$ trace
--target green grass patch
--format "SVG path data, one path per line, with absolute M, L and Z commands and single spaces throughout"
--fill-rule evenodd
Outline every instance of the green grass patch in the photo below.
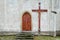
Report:
M 60 36 L 55 37 L 49 36 L 34 36 L 34 40 L 60 40 Z M 9 35 L 11 36 L 0 36 L 0 40 L 17 40 L 15 38 L 17 37 L 13 35 L 14 36 Z
M 60 36 L 56 36 L 56 40 L 60 40 Z
M 0 36 L 0 40 L 15 40 L 15 37 L 17 36 Z
M 56 40 L 56 38 L 51 36 L 36 36 L 35 35 L 34 40 Z

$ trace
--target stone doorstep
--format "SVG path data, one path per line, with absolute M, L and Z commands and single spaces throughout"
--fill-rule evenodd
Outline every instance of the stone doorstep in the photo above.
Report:
M 25 36 L 20 37 L 22 36 L 18 37 L 17 35 L 16 38 L 25 38 L 23 37 L 29 38 L 33 38 L 33 36 L 29 37 L 28 35 L 27 37 Z
M 19 40 L 34 40 L 32 39 L 16 39 Z
M 18 39 L 34 39 L 32 38 L 15 38 Z
M 30 38 L 34 36 L 15 36 L 18 37 L 30 37 Z
M 20 34 L 19 32 L 16 36 L 16 39 L 21 39 L 19 40 L 24 39 L 24 40 L 27 39 L 32 39 L 33 40 L 33 37 L 31 32 L 22 32 Z M 21 35 L 22 33 L 22 37 Z
M 34 37 L 32 36 L 16 36 L 19 37 Z
M 24 36 L 30 35 L 34 35 L 31 33 L 19 33 L 16 35 L 20 36 L 19 35 L 21 36 L 26 35 Z
M 15 39 L 33 39 L 33 37 L 18 37 Z

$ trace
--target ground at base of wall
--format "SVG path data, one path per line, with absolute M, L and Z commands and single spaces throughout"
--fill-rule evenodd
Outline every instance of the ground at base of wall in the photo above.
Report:
M 60 36 L 56 36 L 56 40 L 60 40 Z
M 34 36 L 34 40 L 60 40 L 60 36 L 55 37 L 51 36 Z M 0 36 L 0 40 L 15 40 L 16 36 L 12 36 L 14 35 L 10 36 L 12 35 L 8 36 Z
M 34 40 L 55 40 L 56 38 L 52 36 L 36 36 L 35 35 Z

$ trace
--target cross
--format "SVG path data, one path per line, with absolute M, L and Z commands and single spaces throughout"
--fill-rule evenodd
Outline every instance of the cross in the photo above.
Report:
M 32 12 L 38 12 L 38 21 L 39 24 L 38 27 L 39 25 L 38 29 L 39 27 L 38 31 L 40 34 L 40 22 L 41 12 L 46 12 L 48 11 L 40 8 L 40 4 L 39 2 L 39 7 L 38 5 L 39 9 L 35 10 L 33 8 Z

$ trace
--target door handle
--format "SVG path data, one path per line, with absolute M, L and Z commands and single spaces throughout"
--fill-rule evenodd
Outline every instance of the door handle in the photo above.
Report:
M 55 11 L 51 11 L 52 13 L 57 14 L 57 12 Z

